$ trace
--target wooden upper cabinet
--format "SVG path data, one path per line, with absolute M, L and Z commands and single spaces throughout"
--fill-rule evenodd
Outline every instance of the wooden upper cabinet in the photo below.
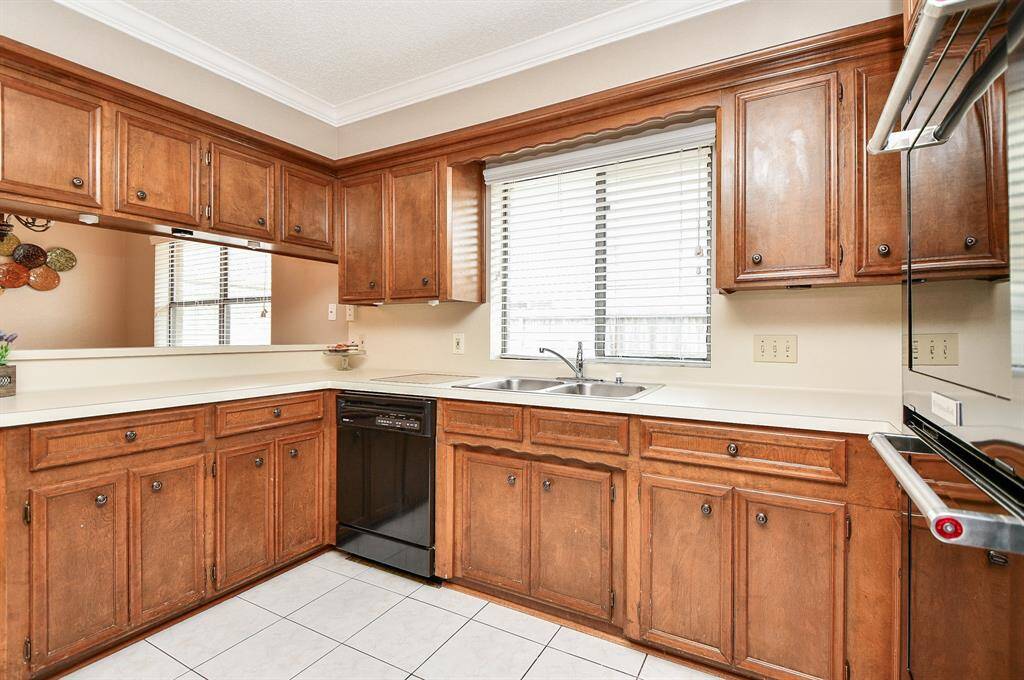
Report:
M 273 476 L 271 472 L 274 454 L 273 442 L 223 450 L 216 453 L 216 587 L 222 590 L 268 569 L 274 563 L 274 541 Z
M 276 562 L 285 561 L 317 547 L 322 544 L 323 490 L 323 439 L 321 431 L 280 438 L 276 443 L 275 513 L 276 523 Z
M 330 177 L 288 165 L 283 165 L 281 172 L 282 198 L 281 239 L 286 242 L 329 250 L 333 248 L 335 243 L 333 223 L 333 182 Z
M 141 625 L 184 608 L 204 597 L 206 590 L 205 555 L 205 459 L 201 454 L 132 470 L 130 476 L 131 519 L 130 546 L 131 553 L 130 586 L 131 618 L 133 626 Z
M 733 490 L 729 487 L 697 483 L 644 474 L 641 480 L 640 536 L 641 540 L 640 569 L 640 636 L 646 641 L 722 663 L 731 663 L 733 636 L 732 591 L 733 547 L 732 535 L 733 513 Z
M 727 219 L 723 221 L 726 237 L 719 250 L 719 287 L 728 290 L 765 282 L 777 286 L 785 282 L 807 283 L 837 280 L 839 272 L 839 229 L 838 72 L 830 70 L 813 75 L 789 76 L 730 91 L 723 126 L 723 181 L 733 192 L 731 230 Z
M 115 207 L 118 211 L 155 219 L 198 226 L 201 220 L 200 173 L 203 139 L 196 132 L 119 110 L 116 114 L 117 199 Z
M 845 592 L 845 506 L 841 504 L 762 492 L 736 491 L 736 505 L 735 666 L 769 678 L 803 680 L 814 678 L 835 680 L 842 677 L 844 661 Z
M 124 471 L 33 490 L 30 494 L 32 520 L 30 526 L 30 621 L 32 648 L 30 667 L 36 671 L 110 640 L 127 631 L 129 622 L 128 595 L 127 531 L 128 527 L 127 480 Z
M 101 107 L 99 100 L 61 90 L 36 86 L 4 76 L 0 81 L 0 191 L 92 207 L 100 206 L 100 163 Z
M 276 231 L 275 207 L 276 165 L 272 159 L 216 142 L 210 144 L 210 183 L 211 229 L 263 241 L 273 241 Z
M 384 301 L 386 281 L 385 270 L 385 195 L 386 181 L 384 173 L 375 173 L 370 175 L 346 181 L 340 185 L 339 196 L 341 215 L 339 234 L 339 301 L 344 302 Z
M 460 556 L 457 575 L 525 594 L 530 593 L 530 484 L 529 463 L 521 460 L 477 452 L 458 447 L 455 454 L 459 459 L 459 495 L 460 509 L 457 513 Z
M 389 234 L 388 263 L 390 277 L 388 297 L 395 299 L 437 298 L 439 294 L 438 242 L 440 237 L 441 199 L 438 162 L 430 161 L 391 170 L 389 174 L 389 196 L 391 223 Z
M 611 473 L 546 463 L 535 463 L 530 481 L 532 488 L 532 595 L 560 606 L 598 618 L 610 619 L 612 612 L 612 572 Z

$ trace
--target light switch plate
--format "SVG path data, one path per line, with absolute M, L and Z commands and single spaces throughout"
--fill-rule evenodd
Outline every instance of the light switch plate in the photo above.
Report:
M 465 354 L 465 333 L 453 333 L 453 343 L 452 350 L 453 354 L 459 354 L 457 355 Z
M 912 350 L 913 364 L 921 366 L 954 366 L 959 365 L 959 345 L 957 333 L 915 334 L 913 337 Z
M 328 308 L 328 313 L 327 317 L 329 321 L 335 321 L 337 318 L 337 304 L 333 303 L 329 303 Z
M 797 335 L 754 335 L 753 353 L 755 362 L 784 363 L 797 363 Z

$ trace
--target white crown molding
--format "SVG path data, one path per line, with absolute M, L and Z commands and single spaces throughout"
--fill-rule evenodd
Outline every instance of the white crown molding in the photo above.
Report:
M 531 39 L 335 105 L 301 89 L 120 0 L 53 0 L 64 6 L 334 126 L 340 126 L 509 75 L 748 0 L 641 0 Z

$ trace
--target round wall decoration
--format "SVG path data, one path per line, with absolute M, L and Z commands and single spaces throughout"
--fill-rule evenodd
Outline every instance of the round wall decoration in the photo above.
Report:
M 12 233 L 9 233 L 0 238 L 0 256 L 11 256 L 17 246 L 21 244 L 20 239 Z
M 60 274 L 47 266 L 42 266 L 30 270 L 28 277 L 28 285 L 36 290 L 43 291 L 53 290 L 60 285 L 61 279 Z
M 47 252 L 46 265 L 53 270 L 57 272 L 65 272 L 70 270 L 76 266 L 77 262 L 77 257 L 71 250 L 61 247 L 51 247 Z
M 20 264 L 29 269 L 32 269 L 46 264 L 47 254 L 45 250 L 38 245 L 32 244 L 22 243 L 15 248 L 12 255 L 16 263 Z
M 29 270 L 24 266 L 16 262 L 4 263 L 0 265 L 0 287 L 7 288 L 18 288 L 24 286 L 28 282 L 29 276 Z

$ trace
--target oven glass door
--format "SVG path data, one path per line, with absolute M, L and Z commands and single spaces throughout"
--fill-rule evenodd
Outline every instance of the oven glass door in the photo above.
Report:
M 425 547 L 432 547 L 434 534 L 432 484 L 435 451 L 433 438 L 416 436 L 398 432 L 341 425 L 338 430 L 338 484 L 337 489 L 338 519 L 341 524 Z

